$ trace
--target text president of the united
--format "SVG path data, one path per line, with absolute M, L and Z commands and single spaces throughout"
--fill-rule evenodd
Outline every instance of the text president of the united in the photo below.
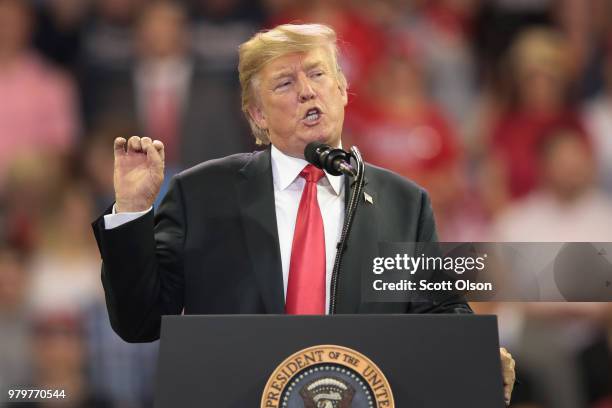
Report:
M 347 83 L 337 60 L 336 36 L 332 29 L 322 25 L 285 25 L 257 34 L 241 46 L 239 52 L 239 73 L 242 90 L 242 106 L 257 140 L 268 147 L 260 152 L 236 155 L 203 163 L 181 173 L 172 179 L 169 189 L 155 216 L 151 208 L 164 178 L 164 148 L 162 142 L 145 137 L 119 138 L 115 140 L 115 206 L 92 224 L 103 260 L 102 277 L 111 324 L 122 338 L 130 342 L 151 341 L 159 337 L 161 316 L 165 314 L 200 314 L 261 313 L 324 314 L 329 304 L 330 278 L 350 187 L 344 176 L 332 176 L 308 165 L 303 156 L 305 146 L 313 140 L 340 147 L 347 95 Z M 425 242 L 437 239 L 430 202 L 425 191 L 413 183 L 384 169 L 366 165 L 366 192 L 373 199 L 359 208 L 347 246 L 338 283 L 336 313 L 472 313 L 463 299 L 451 297 L 440 302 L 396 303 L 368 303 L 361 300 L 360 267 L 377 255 L 378 242 Z M 514 382 L 514 362 L 506 351 L 501 349 L 507 398 Z

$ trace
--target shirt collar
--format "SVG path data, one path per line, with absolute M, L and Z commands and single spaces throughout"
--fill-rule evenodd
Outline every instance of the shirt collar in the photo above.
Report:
M 274 184 L 277 189 L 282 191 L 292 184 L 299 175 L 300 173 L 308 163 L 306 160 L 286 155 L 273 145 L 271 147 L 271 156 L 273 179 Z M 325 173 L 326 178 L 336 194 L 340 196 L 344 183 L 344 176 L 333 176 L 326 172 Z

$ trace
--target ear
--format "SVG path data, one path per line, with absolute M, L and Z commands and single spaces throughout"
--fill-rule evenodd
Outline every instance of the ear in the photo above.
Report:
M 256 124 L 259 128 L 264 129 L 268 129 L 267 122 L 265 115 L 259 106 L 255 105 L 251 105 L 248 109 L 249 114 L 251 118 Z
M 340 84 L 339 83 L 338 87 L 340 91 L 342 98 L 344 107 L 345 106 L 346 106 L 348 102 L 347 89 Z

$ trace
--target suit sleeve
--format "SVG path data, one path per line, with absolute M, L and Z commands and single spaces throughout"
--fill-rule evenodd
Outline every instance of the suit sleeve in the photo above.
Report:
M 472 309 L 468 305 L 464 297 L 460 294 L 453 293 L 443 298 L 438 298 L 425 302 L 417 302 L 411 303 L 411 313 L 444 313 L 467 314 L 473 313 Z M 430 200 L 427 193 L 423 191 L 421 197 L 421 204 L 418 231 L 417 242 L 426 243 L 432 243 L 438 241 L 433 212 Z
M 92 225 L 102 259 L 102 281 L 111 325 L 116 333 L 127 342 L 147 342 L 157 340 L 160 334 L 161 316 L 169 314 L 180 314 L 183 308 L 184 296 L 183 250 L 185 237 L 185 220 L 184 203 L 179 179 L 174 177 L 155 217 L 152 210 L 142 217 L 110 230 L 105 229 L 103 216 L 97 219 Z

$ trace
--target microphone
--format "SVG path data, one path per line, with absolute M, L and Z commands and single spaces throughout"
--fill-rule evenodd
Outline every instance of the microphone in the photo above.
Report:
M 354 177 L 357 175 L 357 170 L 350 165 L 350 154 L 342 149 L 336 148 L 332 148 L 331 146 L 318 142 L 311 142 L 306 147 L 304 151 L 305 159 L 316 167 L 327 171 L 330 175 L 338 176 L 343 174 Z

